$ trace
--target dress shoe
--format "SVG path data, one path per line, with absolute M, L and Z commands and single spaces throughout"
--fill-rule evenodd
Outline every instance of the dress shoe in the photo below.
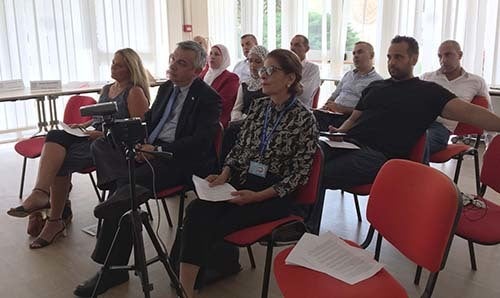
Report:
M 113 218 L 118 215 L 120 216 L 129 210 L 131 206 L 129 184 L 120 187 L 106 200 L 95 207 L 94 212 L 95 217 L 100 218 Z M 138 206 L 146 202 L 152 195 L 150 190 L 140 185 L 136 185 L 135 189 L 136 195 L 136 201 Z
M 102 277 L 96 292 L 96 295 L 99 295 L 105 292 L 109 289 L 116 286 L 126 282 L 129 280 L 129 276 L 128 271 L 122 270 L 114 270 L 105 272 Z M 75 296 L 82 297 L 92 297 L 93 291 L 98 280 L 99 276 L 99 272 L 88 280 L 81 284 L 77 286 L 73 293 Z

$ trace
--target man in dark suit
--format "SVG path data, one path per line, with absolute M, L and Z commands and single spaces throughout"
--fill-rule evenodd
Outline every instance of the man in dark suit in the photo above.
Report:
M 213 171 L 216 163 L 215 149 L 212 142 L 218 128 L 221 105 L 219 95 L 198 77 L 206 62 L 206 53 L 198 43 L 191 41 L 185 41 L 179 43 L 170 58 L 170 65 L 168 71 L 169 81 L 160 86 L 155 102 L 145 116 L 148 132 L 147 144 L 138 145 L 138 149 L 146 151 L 160 151 L 173 153 L 173 158 L 169 160 L 158 158 L 146 153 L 137 155 L 136 183 L 153 190 L 153 173 L 145 158 L 154 168 L 154 187 L 158 190 L 189 182 L 193 173 L 204 177 Z M 110 143 L 103 140 L 97 140 L 92 147 L 98 175 L 98 186 L 103 189 L 123 189 L 128 183 L 127 163 L 124 155 L 112 149 Z M 92 260 L 102 264 L 105 260 L 120 219 L 125 210 L 108 205 L 106 209 L 99 206 L 95 209 L 105 209 L 106 215 L 92 255 Z M 132 248 L 132 233 L 130 224 L 122 225 L 110 259 L 110 265 L 127 265 Z M 115 271 L 103 274 L 97 293 L 101 294 L 109 288 L 128 281 L 128 271 Z M 81 297 L 90 297 L 97 280 L 97 274 L 76 288 L 74 294 Z M 113 200 L 113 195 L 105 204 Z

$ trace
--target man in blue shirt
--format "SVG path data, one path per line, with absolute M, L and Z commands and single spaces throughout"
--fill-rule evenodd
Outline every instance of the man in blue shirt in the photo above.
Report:
M 330 125 L 334 127 L 339 127 L 350 115 L 353 111 L 359 100 L 362 92 L 372 81 L 381 80 L 383 79 L 375 70 L 373 66 L 374 50 L 372 45 L 367 42 L 360 41 L 355 44 L 353 51 L 353 61 L 355 68 L 345 74 L 328 100 L 323 108 L 318 110 L 314 111 L 319 127 L 321 131 L 326 131 Z

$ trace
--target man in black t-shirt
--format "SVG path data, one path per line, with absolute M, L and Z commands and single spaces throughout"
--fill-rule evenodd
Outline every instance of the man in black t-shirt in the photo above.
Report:
M 493 131 L 500 131 L 500 118 L 487 110 L 459 99 L 446 89 L 434 83 L 423 81 L 413 75 L 413 69 L 418 59 L 418 43 L 413 37 L 397 36 L 391 41 L 387 56 L 387 63 L 391 79 L 373 82 L 363 91 L 361 99 L 351 115 L 340 128 L 330 127 L 331 132 L 346 132 L 346 139 L 350 139 L 361 147 L 361 150 L 334 149 L 322 142 L 322 148 L 325 153 L 324 184 L 327 188 L 338 189 L 344 189 L 353 186 L 372 183 L 381 166 L 390 158 L 408 158 L 411 149 L 429 126 L 438 116 L 466 123 Z

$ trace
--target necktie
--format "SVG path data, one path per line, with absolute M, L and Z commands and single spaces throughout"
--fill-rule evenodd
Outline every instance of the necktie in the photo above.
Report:
M 172 108 L 180 90 L 179 87 L 175 87 L 169 98 L 169 100 L 166 107 L 163 115 L 157 125 L 151 133 L 148 138 L 148 143 L 152 145 L 162 130 L 170 114 L 171 114 Z

